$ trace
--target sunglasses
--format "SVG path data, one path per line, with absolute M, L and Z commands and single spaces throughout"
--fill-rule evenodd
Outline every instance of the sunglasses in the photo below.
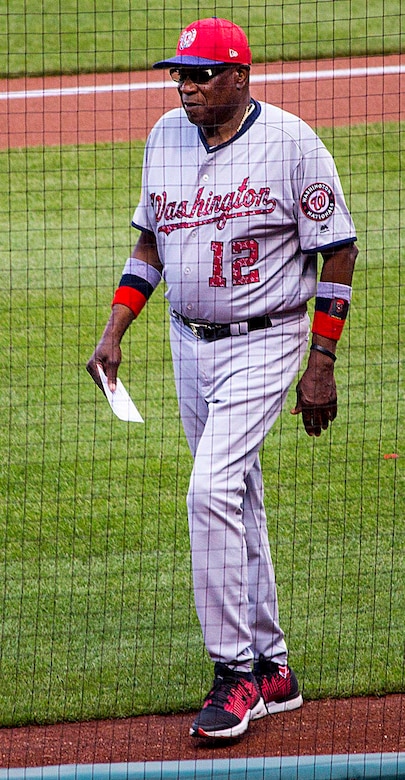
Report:
M 199 85 L 208 83 L 212 79 L 226 70 L 227 70 L 227 66 L 221 66 L 209 68 L 196 66 L 187 68 L 183 67 L 171 68 L 169 72 L 173 81 L 179 84 L 184 83 L 188 78 L 195 84 Z

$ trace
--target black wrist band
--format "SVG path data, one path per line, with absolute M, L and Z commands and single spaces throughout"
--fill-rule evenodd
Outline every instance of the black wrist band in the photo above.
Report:
M 335 362 L 336 360 L 336 355 L 326 348 L 318 344 L 312 344 L 310 348 L 312 350 L 317 351 L 329 357 Z

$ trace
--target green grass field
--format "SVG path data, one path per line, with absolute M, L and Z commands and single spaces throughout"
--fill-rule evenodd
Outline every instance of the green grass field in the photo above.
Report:
M 0 525 L 1 570 L 0 723 L 5 725 L 171 711 L 198 707 L 212 675 L 193 607 L 185 500 L 191 461 L 178 418 L 168 343 L 166 306 L 160 289 L 125 339 L 121 375 L 145 418 L 145 425 L 128 425 L 116 419 L 84 369 L 105 321 L 113 292 L 134 237 L 129 225 L 139 191 L 142 144 L 57 149 L 18 150 L 0 153 L 3 238 L 0 254 L 2 328 L 0 332 L 3 425 L 0 430 L 2 517 Z M 351 314 L 340 347 L 336 371 L 340 394 L 340 413 L 331 431 L 315 441 L 308 438 L 300 422 L 288 414 L 294 395 L 265 443 L 263 458 L 270 535 L 279 586 L 280 610 L 293 662 L 307 697 L 343 696 L 404 690 L 405 508 L 401 443 L 405 419 L 400 345 L 403 338 L 404 193 L 400 183 L 404 165 L 404 126 L 389 123 L 320 132 L 336 159 L 358 231 L 360 249 Z M 400 459 L 384 460 L 386 453 L 400 453 Z
M 244 27 L 249 35 L 254 61 L 292 60 L 400 52 L 405 46 L 402 0 L 273 0 L 270 4 L 263 0 L 223 0 L 219 2 L 164 0 L 151 0 L 131 6 L 126 0 L 114 0 L 114 4 L 105 0 L 67 0 L 63 4 L 45 0 L 38 6 L 24 4 L 19 0 L 0 0 L 0 76 L 19 76 L 27 74 L 92 72 L 99 71 L 143 69 L 155 61 L 172 54 L 177 42 L 179 30 L 199 17 L 215 15 L 228 18 Z

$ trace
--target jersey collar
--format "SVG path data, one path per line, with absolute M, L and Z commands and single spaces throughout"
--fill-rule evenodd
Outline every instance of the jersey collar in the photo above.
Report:
M 239 138 L 245 133 L 246 133 L 261 113 L 261 104 L 252 98 L 250 102 L 254 105 L 254 109 L 253 109 L 240 129 L 232 138 L 225 142 L 216 146 L 212 147 L 208 145 L 205 137 L 200 128 L 198 128 L 198 132 L 200 140 L 204 147 L 207 153 L 213 153 L 231 144 Z

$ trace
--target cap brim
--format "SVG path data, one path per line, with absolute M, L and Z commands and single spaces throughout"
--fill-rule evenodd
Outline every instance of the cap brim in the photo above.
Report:
M 173 67 L 177 65 L 180 66 L 186 66 L 190 67 L 195 66 L 201 66 L 206 67 L 224 65 L 233 63 L 226 63 L 222 61 L 217 61 L 200 57 L 185 55 L 177 55 L 177 56 L 161 61 L 154 63 L 152 67 L 155 69 L 161 69 Z

